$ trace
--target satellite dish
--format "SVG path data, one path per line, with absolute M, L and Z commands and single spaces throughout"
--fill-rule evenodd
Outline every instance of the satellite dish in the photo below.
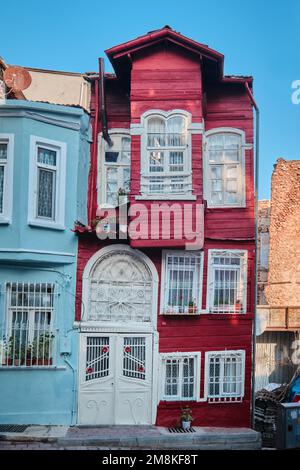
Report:
M 3 76 L 5 82 L 8 87 L 17 92 L 20 91 L 27 89 L 30 85 L 32 80 L 30 74 L 27 70 L 22 67 L 16 66 L 11 66 L 13 67 L 9 67 L 4 71 Z

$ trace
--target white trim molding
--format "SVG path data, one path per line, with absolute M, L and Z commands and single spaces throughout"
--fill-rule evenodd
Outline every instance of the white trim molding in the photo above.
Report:
M 242 208 L 246 207 L 246 188 L 245 165 L 245 151 L 253 148 L 253 144 L 246 143 L 246 136 L 244 131 L 240 129 L 231 127 L 219 127 L 208 130 L 204 133 L 203 142 L 203 181 L 204 197 L 207 202 L 207 208 Z M 211 185 L 210 166 L 208 150 L 208 145 L 209 139 L 212 135 L 227 134 L 237 134 L 240 138 L 240 146 L 239 151 L 240 157 L 240 161 L 226 162 L 227 165 L 237 165 L 237 195 L 239 195 L 239 200 L 233 203 L 223 202 L 219 204 L 211 202 Z M 224 162 L 216 162 L 215 165 L 212 161 L 213 166 L 224 165 Z M 224 176 L 222 173 L 222 183 Z M 225 192 L 223 188 L 221 192 Z
M 66 143 L 32 135 L 31 134 L 30 139 L 29 177 L 28 206 L 28 224 L 30 225 L 59 230 L 65 230 L 65 210 L 66 188 L 66 161 L 67 147 Z M 38 146 L 45 147 L 48 149 L 56 152 L 55 187 L 53 198 L 53 217 L 42 217 L 37 215 L 38 183 L 38 171 L 37 152 Z
M 158 291 L 158 284 L 159 280 L 156 268 L 150 258 L 140 251 L 124 244 L 114 244 L 103 248 L 98 251 L 90 258 L 85 267 L 82 277 L 82 298 L 81 327 L 85 328 L 91 323 L 101 331 L 104 328 L 117 329 L 120 333 L 123 329 L 128 330 L 129 324 L 125 322 L 123 326 L 119 321 L 118 323 L 105 321 L 94 321 L 90 322 L 88 319 L 89 317 L 90 283 L 90 277 L 93 270 L 101 261 L 105 257 L 109 255 L 113 256 L 114 254 L 119 252 L 127 253 L 141 262 L 147 267 L 151 276 L 152 288 L 151 322 L 143 322 L 131 323 L 130 328 L 131 332 L 138 331 L 156 331 L 157 325 L 157 313 Z
M 203 133 L 203 123 L 192 123 L 192 114 L 182 109 L 174 109 L 167 111 L 159 109 L 151 109 L 142 114 L 140 119 L 140 123 L 135 123 L 131 125 L 131 135 L 140 135 L 141 139 L 141 154 L 140 158 L 141 166 L 140 195 L 135 196 L 137 199 L 164 200 L 193 198 L 192 191 L 192 144 L 191 133 Z M 156 117 L 163 120 L 167 123 L 169 119 L 176 116 L 184 119 L 184 129 L 185 139 L 181 142 L 174 142 L 173 146 L 167 145 L 164 147 L 148 146 L 148 123 L 150 119 Z M 159 160 L 155 158 L 155 153 L 161 150 L 164 154 L 163 158 Z M 174 165 L 170 160 L 168 156 L 170 151 L 174 153 Z M 154 155 L 151 160 L 153 169 L 150 173 L 149 164 L 149 155 Z M 178 152 L 183 155 L 179 160 Z
M 4 180 L 3 187 L 2 212 L 0 214 L 0 224 L 10 224 L 12 220 L 13 200 L 13 177 L 14 155 L 14 134 L 8 133 L 0 133 L 0 144 L 7 144 L 7 156 L 5 160 L 0 158 L 0 166 L 3 167 L 3 176 Z
M 229 315 L 236 314 L 245 314 L 247 311 L 247 285 L 248 263 L 248 250 L 232 249 L 208 249 L 207 276 L 206 312 L 206 313 L 213 314 Z M 221 305 L 221 300 L 219 300 L 220 305 L 213 309 L 215 283 L 213 259 L 214 258 L 222 258 L 239 260 L 239 263 L 235 264 L 221 264 L 216 267 L 220 272 L 223 272 L 223 278 L 224 278 L 226 270 L 235 270 L 236 279 L 231 279 L 234 295 L 240 297 L 237 299 L 233 299 L 234 305 L 234 309 L 226 309 L 224 304 L 222 310 Z M 222 288 L 222 282 L 224 282 L 224 289 L 226 292 L 225 279 L 221 280 L 220 277 L 219 282 Z M 240 300 L 240 307 L 235 305 L 237 300 Z M 227 295 L 230 296 L 228 287 L 228 291 Z
M 235 403 L 242 402 L 245 391 L 245 350 L 220 350 L 218 351 L 211 351 L 205 352 L 205 374 L 204 391 L 205 399 L 210 403 Z M 211 377 L 210 373 L 211 369 L 213 372 L 220 371 L 216 381 L 212 380 L 216 377 Z M 210 391 L 210 384 L 214 390 L 213 394 Z M 236 374 L 235 377 L 231 374 L 234 370 Z M 233 370 L 230 370 L 231 365 Z M 229 370 L 226 371 L 226 366 Z
M 122 169 L 129 167 L 129 175 L 131 170 L 131 157 L 129 165 L 125 163 L 115 162 L 110 163 L 105 161 L 105 150 L 106 142 L 103 138 L 102 132 L 98 134 L 98 166 L 99 170 L 97 173 L 97 196 L 98 204 L 102 209 L 109 208 L 113 208 L 118 207 L 119 203 L 115 205 L 107 202 L 107 179 L 106 168 L 108 167 L 117 169 L 117 176 L 118 186 L 117 191 L 124 186 L 123 173 Z M 131 138 L 130 129 L 126 128 L 112 128 L 108 131 L 113 142 L 115 137 L 126 137 L 129 139 Z M 114 150 L 117 151 L 122 151 L 122 148 Z
M 167 401 L 200 401 L 200 392 L 201 370 L 201 352 L 170 352 L 166 353 L 160 353 L 160 370 L 159 375 L 160 379 L 159 396 L 160 400 Z M 178 362 L 178 372 L 177 395 L 167 395 L 165 391 L 166 383 L 166 362 L 167 360 Z M 183 382 L 183 361 L 186 359 L 190 359 L 194 359 L 194 363 L 193 365 L 194 373 L 190 385 L 193 384 L 193 396 L 189 397 L 184 397 L 182 392 Z M 172 385 L 170 382 L 170 388 Z

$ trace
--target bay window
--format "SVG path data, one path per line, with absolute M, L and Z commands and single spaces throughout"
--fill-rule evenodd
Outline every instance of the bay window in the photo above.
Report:
M 192 190 L 191 171 L 191 161 L 187 113 L 173 112 L 166 112 L 160 111 L 149 115 L 145 120 L 144 148 L 143 152 L 142 165 L 141 191 L 142 195 L 150 196 L 179 195 L 190 195 Z

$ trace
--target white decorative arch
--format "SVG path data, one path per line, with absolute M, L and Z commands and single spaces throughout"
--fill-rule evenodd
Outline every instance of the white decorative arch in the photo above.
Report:
M 82 298 L 83 302 L 82 321 L 86 325 L 93 324 L 94 328 L 99 327 L 113 328 L 115 330 L 156 330 L 157 319 L 158 273 L 153 263 L 145 254 L 138 250 L 122 244 L 117 244 L 105 247 L 96 252 L 88 261 L 83 272 L 83 278 Z

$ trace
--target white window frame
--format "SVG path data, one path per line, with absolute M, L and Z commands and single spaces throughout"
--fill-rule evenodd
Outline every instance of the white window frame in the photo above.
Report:
M 161 298 L 160 313 L 162 315 L 188 315 L 190 312 L 181 312 L 167 311 L 168 283 L 169 279 L 168 272 L 168 267 L 167 260 L 169 255 L 177 256 L 190 257 L 199 257 L 199 273 L 198 286 L 197 283 L 197 279 L 192 280 L 194 284 L 193 288 L 197 293 L 194 298 L 196 299 L 197 310 L 196 314 L 200 314 L 202 310 L 202 298 L 203 276 L 203 261 L 204 255 L 203 251 L 185 250 L 162 250 L 162 263 L 161 286 L 161 291 L 160 300 Z
M 14 140 L 14 134 L 6 133 L 0 133 L 0 143 L 4 143 L 7 144 L 7 160 L 0 160 L 0 165 L 4 167 L 4 176 L 3 199 L 3 210 L 0 214 L 0 224 L 10 224 L 12 220 L 13 198 L 13 180 Z
M 197 198 L 192 193 L 192 160 L 191 137 L 191 133 L 202 133 L 202 124 L 194 123 L 191 122 L 192 118 L 190 113 L 181 109 L 175 109 L 168 111 L 164 111 L 160 109 L 154 109 L 145 112 L 141 117 L 141 124 L 138 128 L 132 127 L 131 131 L 132 135 L 141 135 L 141 177 L 140 181 L 141 189 L 141 195 L 136 197 L 136 199 L 148 200 L 194 200 Z M 149 165 L 149 159 L 147 145 L 147 138 L 148 122 L 150 118 L 157 117 L 165 120 L 166 122 L 169 118 L 179 116 L 184 118 L 186 122 L 186 128 L 187 136 L 186 147 L 184 151 L 184 170 L 182 174 L 178 173 L 175 174 L 162 172 L 163 174 L 156 172 L 151 173 L 148 169 Z M 188 189 L 180 193 L 173 192 L 165 193 L 152 193 L 148 191 L 143 191 L 143 187 L 148 181 L 150 177 L 169 176 L 185 176 L 188 183 Z
M 98 149 L 99 161 L 98 166 L 99 164 L 100 171 L 98 171 L 97 182 L 98 202 L 102 208 L 113 208 L 118 207 L 107 202 L 107 197 L 106 190 L 107 186 L 106 173 L 106 166 L 111 166 L 105 162 L 105 152 L 106 142 L 101 133 L 99 135 L 99 142 Z M 129 138 L 131 140 L 130 130 L 123 128 L 113 128 L 108 131 L 110 136 L 112 139 L 117 136 Z M 126 167 L 129 165 L 116 163 L 112 165 L 117 168 Z M 118 173 L 118 180 L 119 184 L 122 184 L 120 180 L 120 170 Z M 131 173 L 131 154 L 130 157 L 130 163 L 129 168 Z
M 204 383 L 205 398 L 209 403 L 240 402 L 243 400 L 245 391 L 245 361 L 246 355 L 245 350 L 220 350 L 218 351 L 211 351 L 205 352 L 205 385 Z M 210 395 L 209 390 L 210 380 L 209 370 L 210 362 L 210 358 L 215 355 L 221 355 L 225 357 L 232 354 L 241 356 L 241 378 L 242 376 L 241 385 L 241 394 L 236 394 L 221 392 L 217 395 Z M 220 372 L 220 390 L 224 387 L 224 382 L 222 379 L 224 376 L 224 362 L 222 365 Z
M 161 376 L 160 399 L 164 401 L 200 401 L 200 391 L 201 369 L 201 352 L 174 352 L 170 353 L 160 353 L 160 372 L 159 376 Z M 178 388 L 180 393 L 176 396 L 169 396 L 165 395 L 166 366 L 166 360 L 179 359 L 183 360 L 186 358 L 194 358 L 194 393 L 193 397 L 181 397 L 182 384 L 182 380 L 180 383 L 180 379 L 182 379 L 182 361 L 180 367 L 179 384 Z
M 30 137 L 29 181 L 28 208 L 28 224 L 52 229 L 63 230 L 65 229 L 65 210 L 66 188 L 66 159 L 67 147 L 66 143 L 32 135 Z M 57 152 L 55 197 L 54 206 L 55 214 L 53 219 L 54 220 L 37 216 L 38 175 L 37 150 L 38 146 L 44 147 Z
M 27 348 L 33 342 L 35 333 L 35 315 L 37 312 L 44 313 L 50 312 L 50 321 L 49 328 L 38 332 L 38 342 L 39 340 L 39 335 L 45 333 L 53 334 L 55 322 L 56 286 L 54 282 L 33 282 L 31 281 L 21 282 L 14 281 L 5 283 L 6 303 L 6 314 L 2 324 L 3 326 L 3 330 L 2 337 L 6 335 L 6 342 L 12 335 L 13 328 L 12 321 L 14 311 L 22 314 L 27 313 L 27 325 L 28 338 L 26 344 L 25 342 Z M 51 287 L 52 291 L 50 295 L 52 296 L 52 306 L 40 307 L 42 306 L 28 306 L 24 305 L 18 306 L 11 306 L 12 284 L 34 285 L 34 294 L 39 295 L 39 291 L 35 289 L 37 285 L 44 284 Z M 1 341 L 0 348 L 0 367 L 5 366 L 15 366 L 20 367 L 22 364 L 18 364 L 14 362 L 11 364 L 2 363 L 2 360 L 5 360 L 5 350 L 1 349 L 5 347 L 5 345 L 3 341 Z M 24 364 L 27 367 L 49 367 L 49 364 L 34 364 L 32 356 L 29 360 L 30 364 Z M 56 360 L 55 353 L 55 337 L 53 337 L 51 358 L 52 362 L 51 366 L 53 366 Z M 16 354 L 20 353 L 16 350 Z
M 246 143 L 245 133 L 242 129 L 227 127 L 218 127 L 205 132 L 203 140 L 203 180 L 204 198 L 207 202 L 207 208 L 242 208 L 246 207 L 246 192 L 245 169 L 245 151 L 253 148 L 253 145 Z M 223 134 L 225 133 L 235 134 L 239 136 L 241 140 L 240 153 L 241 160 L 240 165 L 240 177 L 238 190 L 241 196 L 239 202 L 232 204 L 213 204 L 211 201 L 210 167 L 209 159 L 208 144 L 209 137 L 218 134 Z
M 208 252 L 207 275 L 207 292 L 206 313 L 222 315 L 243 314 L 247 314 L 247 298 L 248 266 L 248 250 L 228 249 L 209 249 Z M 213 257 L 223 257 L 232 255 L 235 257 L 240 257 L 241 261 L 240 269 L 241 281 L 243 286 L 242 307 L 238 312 L 228 312 L 214 311 L 213 307 L 214 293 L 214 272 Z

